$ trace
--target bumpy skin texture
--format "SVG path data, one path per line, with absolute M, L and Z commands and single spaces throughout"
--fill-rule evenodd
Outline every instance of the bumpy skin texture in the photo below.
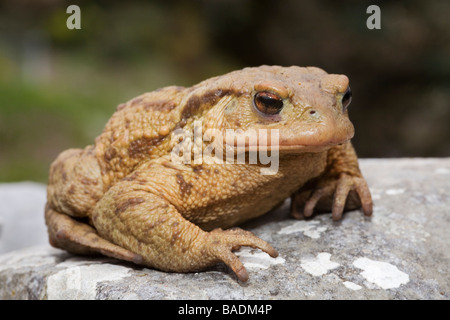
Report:
M 247 231 L 233 227 L 247 220 L 264 214 L 292 195 L 292 216 L 299 219 L 311 216 L 315 208 L 332 211 L 332 219 L 340 219 L 344 210 L 362 207 L 364 214 L 372 214 L 372 202 L 368 187 L 360 172 L 355 152 L 349 141 L 354 133 L 343 98 L 348 89 L 348 78 L 343 75 L 333 75 L 314 67 L 303 68 L 297 67 L 262 66 L 255 68 L 248 68 L 206 80 L 190 88 L 171 86 L 147 93 L 119 106 L 94 144 L 83 149 L 70 149 L 60 154 L 51 166 L 48 187 L 48 199 L 45 213 L 50 243 L 55 246 L 77 254 L 102 254 L 166 271 L 189 272 L 201 270 L 220 262 L 227 264 L 242 282 L 248 279 L 247 271 L 233 252 L 243 245 L 261 249 L 273 257 L 277 257 L 277 251 L 264 241 Z M 262 175 L 260 170 L 264 164 L 178 163 L 171 161 L 170 153 L 174 146 L 173 135 L 177 129 L 194 130 L 194 120 L 201 120 L 202 129 L 213 128 L 219 130 L 279 129 L 279 146 L 272 147 L 279 152 L 279 169 L 274 175 Z M 259 109 L 255 99 L 260 92 L 282 101 L 282 108 L 276 114 L 266 114 Z M 252 145 L 248 142 L 245 150 L 258 150 L 260 144 Z M 224 147 L 225 141 L 215 139 L 214 144 Z M 200 145 L 204 150 L 208 144 L 204 142 Z

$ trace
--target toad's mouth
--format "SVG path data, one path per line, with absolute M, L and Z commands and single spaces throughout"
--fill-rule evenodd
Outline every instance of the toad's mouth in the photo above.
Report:
M 265 133 L 261 134 L 261 130 L 257 135 L 255 131 L 251 133 L 238 133 L 233 136 L 223 136 L 221 140 L 216 137 L 215 141 L 222 141 L 225 148 L 238 153 L 243 152 L 274 151 L 285 153 L 321 152 L 338 145 L 348 142 L 354 135 L 354 130 L 349 130 L 338 132 L 329 132 L 311 131 L 293 136 L 291 133 L 285 134 L 281 131 L 273 130 L 269 133 Z
M 343 144 L 349 140 L 339 143 L 334 143 L 319 145 L 289 145 L 267 146 L 249 145 L 245 146 L 245 152 L 271 152 L 276 151 L 284 153 L 289 153 L 320 152 L 327 150 L 332 147 L 336 145 Z

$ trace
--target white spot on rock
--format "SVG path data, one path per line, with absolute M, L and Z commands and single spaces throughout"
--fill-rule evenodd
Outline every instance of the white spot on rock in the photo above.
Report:
M 389 189 L 384 192 L 388 195 L 394 195 L 403 194 L 405 191 L 405 189 L 399 188 L 397 189 Z
M 391 264 L 384 262 L 372 260 L 364 257 L 363 258 L 359 258 L 352 263 L 356 267 L 364 270 L 361 274 L 365 279 L 371 283 L 373 283 L 384 289 L 388 289 L 397 288 L 401 285 L 409 282 L 409 275 L 401 271 L 395 266 Z
M 290 234 L 298 232 L 303 232 L 304 235 L 309 237 L 313 239 L 317 239 L 320 238 L 320 234 L 328 229 L 327 228 L 326 226 L 317 226 L 321 223 L 318 220 L 310 221 L 301 220 L 296 222 L 289 226 L 282 228 L 279 232 L 278 230 L 278 234 Z
M 349 281 L 345 281 L 344 283 L 343 281 L 344 286 L 348 288 L 349 289 L 354 290 L 354 291 L 362 289 L 362 287 L 354 283 Z
M 373 200 L 379 199 L 381 198 L 381 194 L 385 191 L 383 189 L 375 188 L 370 188 L 370 190 L 372 197 Z
M 435 169 L 434 173 L 435 172 L 437 174 L 450 174 L 450 169 L 443 167 Z
M 91 300 L 95 299 L 97 291 L 96 290 L 97 284 L 104 281 L 110 281 L 119 280 L 128 276 L 129 269 L 125 267 L 109 264 L 93 264 L 83 266 L 75 265 L 62 270 L 50 276 L 47 281 L 47 296 L 49 300 Z
M 316 258 L 307 258 L 301 260 L 301 267 L 307 272 L 315 276 L 321 276 L 325 274 L 330 270 L 334 269 L 340 266 L 340 264 L 335 262 L 330 261 L 331 255 L 330 253 L 323 252 L 318 254 Z
M 270 257 L 267 253 L 257 250 L 245 247 L 240 249 L 241 250 L 234 252 L 239 258 L 246 268 L 252 268 L 267 269 L 272 265 L 281 264 L 285 264 L 285 259 L 279 256 L 275 258 Z
M 372 199 L 375 200 L 381 199 L 381 195 L 379 194 L 372 194 Z

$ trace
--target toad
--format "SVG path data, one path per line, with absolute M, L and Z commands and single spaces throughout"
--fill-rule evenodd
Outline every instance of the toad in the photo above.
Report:
M 50 167 L 45 215 L 51 245 L 76 254 L 100 254 L 169 272 L 191 272 L 203 270 L 218 263 L 226 263 L 241 281 L 248 281 L 248 272 L 234 252 L 243 246 L 257 248 L 276 258 L 278 253 L 269 243 L 236 226 L 250 219 L 263 215 L 291 196 L 291 215 L 298 219 L 308 218 L 316 211 L 331 210 L 333 220 L 340 220 L 345 210 L 361 208 L 368 217 L 372 212 L 372 202 L 369 189 L 359 169 L 357 157 L 350 141 L 354 134 L 354 128 L 348 117 L 348 108 L 352 97 L 347 76 L 328 73 L 317 67 L 302 67 L 260 66 L 236 71 L 208 79 L 190 88 L 171 86 L 146 93 L 119 106 L 93 144 L 81 149 L 69 149 L 59 155 Z M 216 150 L 200 161 L 174 161 L 173 151 L 184 139 L 174 139 L 175 133 L 193 131 L 196 126 L 204 130 L 213 129 L 217 132 L 276 132 L 278 135 L 259 135 L 257 139 L 220 138 L 195 140 L 194 145 L 204 153 L 212 144 Z M 250 163 L 250 153 L 262 151 L 276 155 L 276 170 L 262 172 L 269 165 L 260 161 Z M 225 156 L 221 150 L 228 154 L 249 156 L 240 162 L 219 161 Z

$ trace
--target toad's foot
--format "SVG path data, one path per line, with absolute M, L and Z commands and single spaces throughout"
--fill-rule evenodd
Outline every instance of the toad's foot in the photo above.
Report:
M 338 178 L 331 177 L 326 175 L 318 179 L 314 188 L 306 190 L 301 190 L 292 196 L 291 211 L 291 215 L 297 219 L 302 219 L 306 217 L 310 217 L 313 213 L 315 208 L 321 211 L 332 209 L 332 217 L 335 221 L 341 219 L 344 209 L 351 210 L 362 207 L 362 210 L 366 216 L 372 215 L 372 200 L 369 188 L 363 177 L 359 176 L 353 176 L 346 173 L 341 173 Z
M 248 274 L 244 266 L 237 256 L 232 251 L 238 250 L 242 246 L 247 246 L 260 249 L 268 254 L 272 257 L 277 257 L 278 255 L 277 251 L 270 245 L 268 243 L 257 237 L 252 233 L 239 228 L 233 228 L 227 230 L 215 229 L 208 234 L 208 240 L 205 246 L 208 255 L 212 256 L 223 262 L 233 270 L 239 280 L 246 282 L 248 279 Z

